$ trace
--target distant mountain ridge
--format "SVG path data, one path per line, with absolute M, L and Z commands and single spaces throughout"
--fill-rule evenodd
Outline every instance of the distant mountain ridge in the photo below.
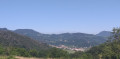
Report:
M 31 29 L 18 29 L 14 31 L 16 33 L 30 37 L 33 39 L 45 42 L 51 45 L 65 45 L 75 47 L 73 46 L 78 47 L 88 47 L 98 45 L 106 41 L 107 40 L 103 37 L 98 36 L 90 34 L 78 33 L 70 33 L 56 34 L 43 34 Z
M 0 28 L 0 30 L 9 30 L 6 28 Z
M 34 30 L 30 29 L 18 29 L 14 31 L 16 33 L 27 36 L 36 40 L 40 39 L 42 39 L 43 34 L 40 33 Z M 43 40 L 41 40 L 41 41 L 42 41 Z
M 8 29 L 0 28 L 0 44 L 4 46 L 5 47 L 16 47 L 20 48 L 33 49 L 46 49 L 50 47 L 46 44 L 41 42 L 39 42 L 30 38 L 26 36 L 20 35 L 9 30 Z
M 96 36 L 108 37 L 112 35 L 113 34 L 109 31 L 103 31 L 101 32 L 95 35 L 98 35 Z

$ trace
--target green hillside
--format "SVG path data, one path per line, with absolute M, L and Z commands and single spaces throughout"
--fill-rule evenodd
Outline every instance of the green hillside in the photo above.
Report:
M 43 49 L 47 49 L 49 46 L 47 44 L 36 41 L 28 37 L 21 35 L 15 33 L 8 30 L 0 30 L 0 44 L 4 46 L 5 47 L 13 47 L 11 46 L 16 47 L 30 49 L 41 49 L 39 48 Z
M 74 54 L 73 55 L 78 58 L 89 59 L 120 59 L 120 28 L 116 28 L 118 29 L 113 29 L 113 35 L 112 33 L 113 37 L 112 35 L 109 40 L 105 43 L 98 46 L 92 47 L 91 49 L 86 52 L 77 52 Z
M 48 58 L 53 58 L 68 57 L 69 56 L 68 52 L 61 49 L 60 49 L 49 47 L 50 46 L 44 43 L 40 42 L 39 42 L 28 37 L 21 35 L 15 33 L 8 30 L 6 30 L 2 29 L 1 31 L 0 29 L 0 56 L 18 56 L 29 57 L 33 57 Z

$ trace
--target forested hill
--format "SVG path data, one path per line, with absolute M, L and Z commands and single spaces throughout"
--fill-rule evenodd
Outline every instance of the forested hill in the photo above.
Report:
M 113 34 L 109 31 L 103 31 L 101 32 L 95 35 L 98 35 L 96 36 L 108 37 L 112 35 Z
M 115 28 L 117 29 L 113 29 L 112 36 L 107 40 L 108 41 L 100 45 L 93 47 L 89 50 L 85 52 L 77 52 L 72 55 L 74 57 L 81 59 L 120 59 L 120 28 Z
M 18 29 L 14 31 L 16 33 L 30 37 L 37 40 L 45 42 L 51 45 L 65 45 L 69 46 L 82 47 L 88 47 L 98 45 L 106 41 L 107 40 L 103 37 L 98 36 L 90 34 L 78 33 L 70 33 L 56 34 L 43 34 L 31 29 Z
M 101 45 L 91 48 L 88 52 L 89 53 L 94 56 L 96 56 L 97 59 L 120 59 L 120 28 L 116 28 L 118 29 L 113 29 L 113 33 L 111 37 L 111 39 L 110 39 L 105 43 Z
M 49 46 L 47 44 L 39 42 L 28 37 L 21 35 L 18 34 L 10 31 L 6 29 L 0 29 L 0 44 L 4 46 L 5 47 L 16 47 L 20 48 L 33 49 L 47 49 Z

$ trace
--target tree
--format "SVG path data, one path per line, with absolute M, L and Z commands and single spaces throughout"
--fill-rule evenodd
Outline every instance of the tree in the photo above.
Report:
M 5 51 L 3 47 L 0 45 L 0 55 L 4 54 Z

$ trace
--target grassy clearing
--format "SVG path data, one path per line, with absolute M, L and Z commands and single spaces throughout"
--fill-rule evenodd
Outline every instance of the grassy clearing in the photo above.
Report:
M 5 56 L 0 56 L 0 59 L 7 59 L 9 57 Z
M 24 57 L 16 56 L 17 59 L 65 59 L 63 58 L 39 58 L 29 57 L 31 58 L 27 57 Z
M 30 57 L 32 58 L 27 57 L 23 57 L 17 56 L 14 58 L 21 59 L 43 59 L 41 58 L 36 58 Z
M 19 58 L 15 58 L 14 56 L 0 56 L 0 59 L 17 59 Z
M 61 58 L 39 58 L 31 57 L 27 57 L 15 56 L 0 56 L 0 59 L 63 59 Z

